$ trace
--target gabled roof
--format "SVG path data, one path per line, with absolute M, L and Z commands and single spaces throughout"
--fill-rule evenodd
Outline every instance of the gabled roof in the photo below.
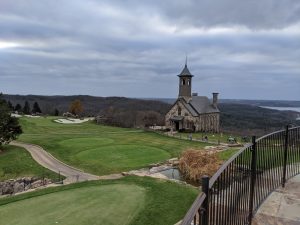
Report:
M 186 64 L 185 65 L 185 66 L 180 74 L 178 75 L 179 77 L 184 76 L 193 77 L 193 76 L 190 72 Z
M 180 98 L 179 100 L 184 106 L 192 115 L 193 116 L 198 116 L 198 114 L 196 110 L 190 105 L 188 104 L 184 98 Z
M 220 112 L 218 108 L 213 106 L 213 105 L 209 99 L 205 96 L 192 96 L 192 100 L 189 102 L 189 106 L 190 105 L 196 110 L 198 114 L 207 113 L 215 113 Z
M 199 116 L 200 114 L 213 113 L 218 113 L 220 112 L 218 108 L 214 107 L 209 99 L 205 96 L 192 96 L 191 100 L 188 101 L 188 102 L 183 98 L 178 99 L 180 100 L 180 101 L 192 115 L 193 116 Z

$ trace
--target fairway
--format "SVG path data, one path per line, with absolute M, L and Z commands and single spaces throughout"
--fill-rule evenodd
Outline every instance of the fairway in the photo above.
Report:
M 198 191 L 193 188 L 165 181 L 150 178 L 132 177 L 127 177 L 119 180 L 93 181 L 80 183 L 59 187 L 46 189 L 7 198 L 0 199 L 0 225 L 49 225 L 53 224 L 74 225 L 128 225 L 126 224 L 135 225 L 172 225 L 180 220 L 185 213 L 196 196 Z
M 185 140 L 181 140 L 165 136 L 152 132 L 135 129 L 130 129 L 98 125 L 91 121 L 80 124 L 59 124 L 53 121 L 56 117 L 41 118 L 22 118 L 20 119 L 24 133 L 20 136 L 19 140 L 29 143 L 37 144 L 41 146 L 59 159 L 71 165 L 97 175 L 103 175 L 122 172 L 145 167 L 152 163 L 156 163 L 174 157 L 178 157 L 183 150 L 190 147 L 197 148 L 202 148 L 207 144 Z

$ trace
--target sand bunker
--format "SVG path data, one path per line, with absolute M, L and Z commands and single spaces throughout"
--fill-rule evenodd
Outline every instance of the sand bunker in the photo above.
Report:
M 14 117 L 19 118 L 23 116 L 15 113 L 11 113 L 11 116 Z
M 34 118 L 40 118 L 42 116 L 34 115 L 25 115 L 25 117 Z
M 89 120 L 93 120 L 95 118 L 86 118 L 82 119 L 72 118 L 60 118 L 62 119 L 58 119 L 54 120 L 55 122 L 63 124 L 77 124 L 89 121 Z

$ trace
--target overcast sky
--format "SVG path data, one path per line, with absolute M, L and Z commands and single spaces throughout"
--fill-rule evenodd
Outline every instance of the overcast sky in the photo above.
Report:
M 100 96 L 155 97 L 166 98 L 178 96 L 178 75 L 183 68 L 186 54 L 188 55 L 188 66 L 194 77 L 192 85 L 193 92 L 210 96 L 212 92 L 219 92 L 221 98 L 300 100 L 300 0 L 154 0 L 149 1 L 133 0 L 106 1 L 86 0 L 0 0 L 0 91 L 11 94 L 71 95 L 76 94 L 84 94 Z

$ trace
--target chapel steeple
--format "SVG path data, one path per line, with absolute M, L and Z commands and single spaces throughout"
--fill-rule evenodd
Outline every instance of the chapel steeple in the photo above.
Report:
M 187 56 L 186 58 L 185 65 L 182 71 L 178 76 L 179 78 L 179 97 L 182 97 L 191 98 L 191 93 L 192 79 L 193 75 L 190 72 L 187 66 Z

